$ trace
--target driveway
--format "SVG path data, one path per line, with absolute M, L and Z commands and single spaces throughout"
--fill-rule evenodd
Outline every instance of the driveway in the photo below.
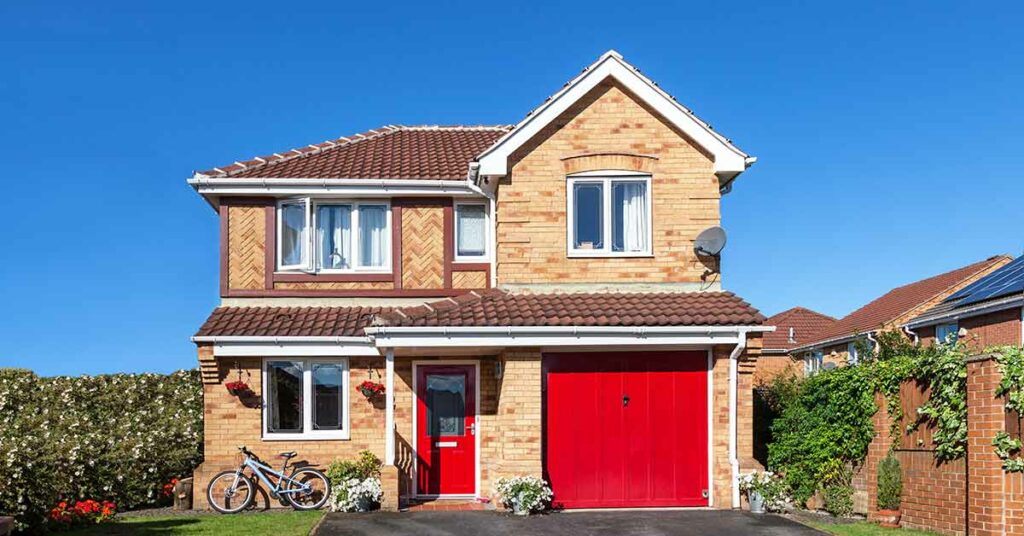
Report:
M 523 517 L 488 511 L 428 511 L 397 513 L 379 512 L 364 514 L 329 513 L 317 532 L 317 536 L 395 535 L 424 536 L 476 536 L 513 534 L 527 536 L 583 536 L 595 534 L 605 534 L 619 536 L 784 536 L 822 536 L 821 532 L 776 515 L 757 515 L 739 511 L 696 510 L 684 511 L 633 511 L 572 512 Z

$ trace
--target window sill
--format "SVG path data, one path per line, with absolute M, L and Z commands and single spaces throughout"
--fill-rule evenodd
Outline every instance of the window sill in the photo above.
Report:
M 267 441 L 313 441 L 346 440 L 350 440 L 350 434 L 346 431 L 342 431 L 336 433 L 332 432 L 316 433 L 296 433 L 292 434 L 288 433 L 276 434 L 263 434 L 260 440 Z
M 649 252 L 628 253 L 610 252 L 594 252 L 594 253 L 575 251 L 571 251 L 567 253 L 567 258 L 654 258 L 654 254 Z
M 274 271 L 273 276 L 274 282 L 381 282 L 392 281 L 394 277 L 391 270 L 384 272 L 378 271 L 368 272 L 326 272 L 314 273 L 283 271 Z

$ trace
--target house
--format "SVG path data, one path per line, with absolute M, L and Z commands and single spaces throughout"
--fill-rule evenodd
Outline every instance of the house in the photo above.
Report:
M 498 477 L 535 474 L 549 480 L 560 507 L 739 506 L 738 473 L 752 468 L 752 377 L 764 333 L 772 331 L 758 311 L 719 284 L 719 257 L 696 254 L 693 240 L 703 230 L 720 224 L 720 199 L 754 160 L 613 52 L 606 53 L 514 126 L 392 126 L 197 172 L 188 182 L 220 216 L 221 302 L 195 336 L 205 395 L 205 460 L 195 474 L 196 488 L 204 491 L 211 474 L 237 466 L 237 446 L 244 444 L 262 456 L 292 450 L 320 465 L 370 449 L 383 459 L 384 508 L 423 498 L 488 499 Z M 365 398 L 355 388 L 365 380 L 384 385 L 384 396 Z M 230 394 L 224 384 L 240 380 L 250 387 L 243 397 Z
M 777 330 L 765 334 L 762 339 L 763 345 L 760 358 L 758 359 L 755 375 L 755 384 L 765 383 L 779 375 L 788 371 L 801 374 L 804 366 L 802 360 L 794 358 L 791 354 L 792 349 L 801 343 L 810 341 L 814 335 L 829 327 L 836 322 L 836 318 L 802 307 L 793 307 L 770 317 L 766 320 L 767 325 L 774 326 Z
M 871 349 L 874 334 L 883 330 L 901 329 L 905 324 L 957 292 L 1010 262 L 1010 257 L 999 255 L 957 269 L 896 288 L 815 333 L 808 342 L 800 343 L 790 349 L 790 354 L 803 360 L 805 373 L 812 374 L 824 368 L 854 363 L 861 357 L 857 353 Z
M 1019 346 L 1024 344 L 1022 333 L 1022 318 L 1024 314 L 1024 256 L 1022 256 L 946 298 L 919 316 L 906 323 L 905 330 L 923 344 L 929 345 L 939 341 L 955 340 L 964 336 L 967 345 L 979 350 L 991 347 L 1008 345 Z

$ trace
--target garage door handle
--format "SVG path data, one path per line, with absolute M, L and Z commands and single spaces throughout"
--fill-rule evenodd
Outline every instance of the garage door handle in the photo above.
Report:
M 631 398 L 627 395 L 624 395 L 622 399 L 623 405 L 625 407 L 627 407 L 629 403 L 630 399 Z

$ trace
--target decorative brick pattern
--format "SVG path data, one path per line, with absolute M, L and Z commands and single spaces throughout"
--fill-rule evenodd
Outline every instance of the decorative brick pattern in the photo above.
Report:
M 367 281 L 363 282 L 274 282 L 274 289 L 301 290 L 392 290 L 394 287 L 394 283 L 389 281 Z
M 497 259 L 499 280 L 503 283 L 612 282 L 665 283 L 669 282 L 697 282 L 708 267 L 693 254 L 692 241 L 701 230 L 720 223 L 718 183 L 711 158 L 615 81 L 604 81 L 510 157 L 511 175 L 499 185 L 497 220 Z M 566 170 L 581 170 L 599 165 L 652 173 L 653 258 L 572 259 L 566 257 Z
M 402 286 L 406 289 L 435 289 L 444 287 L 444 208 L 436 206 L 404 206 L 402 213 Z
M 469 290 L 474 289 L 483 289 L 488 288 L 487 271 L 460 271 L 452 273 L 452 288 Z
M 220 374 L 216 359 L 213 354 L 213 346 L 209 344 L 198 344 L 197 351 L 200 368 L 201 381 L 205 384 L 217 384 L 220 380 Z
M 266 208 L 257 206 L 230 206 L 228 210 L 228 285 L 230 289 L 245 290 L 263 289 L 265 285 L 265 264 Z

